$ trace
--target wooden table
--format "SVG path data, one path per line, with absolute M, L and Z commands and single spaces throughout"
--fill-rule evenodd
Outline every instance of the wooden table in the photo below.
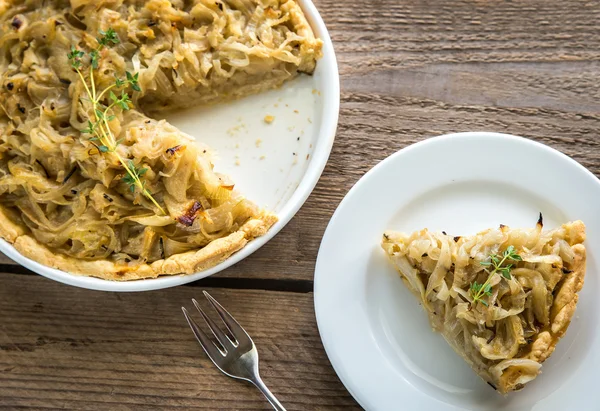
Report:
M 319 337 L 313 309 L 313 271 L 319 243 L 331 215 L 346 192 L 367 170 L 395 151 L 424 138 L 451 132 L 481 130 L 504 132 L 530 137 L 563 151 L 599 176 L 600 82 L 600 1 L 552 0 L 511 1 L 489 0 L 399 0 L 352 2 L 320 0 L 316 3 L 330 30 L 339 63 L 342 86 L 340 124 L 330 161 L 315 191 L 295 218 L 266 246 L 242 262 L 220 274 L 189 285 L 166 290 L 134 294 L 96 292 L 65 286 L 35 275 L 3 257 L 0 272 L 0 408 L 104 410 L 183 409 L 270 409 L 256 389 L 225 377 L 206 359 L 181 316 L 180 306 L 207 289 L 230 310 L 254 338 L 261 354 L 262 377 L 289 410 L 358 408 L 330 366 Z

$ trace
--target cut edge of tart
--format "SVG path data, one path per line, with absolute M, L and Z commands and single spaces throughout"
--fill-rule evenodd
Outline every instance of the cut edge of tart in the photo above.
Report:
M 555 229 L 543 231 L 542 215 L 534 228 L 512 229 L 503 225 L 496 229 L 489 229 L 472 236 L 457 237 L 424 229 L 410 234 L 388 231 L 383 236 L 382 246 L 406 286 L 421 301 L 434 331 L 440 332 L 455 352 L 463 358 L 482 379 L 502 394 L 520 389 L 538 376 L 543 362 L 551 355 L 560 339 L 564 336 L 573 317 L 584 280 L 586 267 L 585 226 L 582 221 L 569 222 Z

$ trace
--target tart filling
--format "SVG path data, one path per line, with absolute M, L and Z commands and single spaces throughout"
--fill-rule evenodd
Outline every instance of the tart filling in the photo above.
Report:
M 433 330 L 441 333 L 454 350 L 468 363 L 479 376 L 501 393 L 518 390 L 538 376 L 543 362 L 550 356 L 570 324 L 584 280 L 586 263 L 585 226 L 581 221 L 567 223 L 556 229 L 543 231 L 542 215 L 534 228 L 524 229 L 512 229 L 503 225 L 496 229 L 488 229 L 473 236 L 459 237 L 422 230 L 409 235 L 392 231 L 384 233 L 382 246 L 406 285 L 417 297 L 426 311 Z

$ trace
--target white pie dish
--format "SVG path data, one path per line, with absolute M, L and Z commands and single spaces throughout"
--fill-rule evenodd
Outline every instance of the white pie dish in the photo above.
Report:
M 299 0 L 304 12 L 316 35 L 323 40 L 323 56 L 317 63 L 316 70 L 312 76 L 303 75 L 278 89 L 214 107 L 193 109 L 168 115 L 166 119 L 185 132 L 205 143 L 217 152 L 215 171 L 230 175 L 241 193 L 260 206 L 275 212 L 280 220 L 266 234 L 252 241 L 245 247 L 220 264 L 204 271 L 188 275 L 165 276 L 153 279 L 119 282 L 72 274 L 42 265 L 21 255 L 6 241 L 0 239 L 0 251 L 16 262 L 37 273 L 62 283 L 90 289 L 109 291 L 145 291 L 171 287 L 195 281 L 221 271 L 247 257 L 275 236 L 290 220 L 305 202 L 317 183 L 329 157 L 335 136 L 339 111 L 339 80 L 337 64 L 331 40 L 323 21 L 311 0 Z M 264 120 L 267 115 L 274 116 L 274 121 L 269 124 Z
M 325 233 L 318 256 L 315 275 L 315 308 L 319 330 L 328 356 L 343 383 L 366 410 L 406 409 L 411 410 L 536 410 L 597 409 L 591 393 L 600 374 L 600 353 L 595 349 L 600 333 L 599 307 L 594 295 L 600 291 L 595 251 L 600 245 L 600 220 L 596 211 L 600 205 L 600 182 L 594 175 L 570 158 L 548 147 L 523 138 L 493 133 L 462 133 L 430 139 L 411 146 L 387 158 L 361 178 L 339 205 Z M 441 335 L 432 332 L 426 315 L 387 259 L 379 243 L 385 229 L 408 232 L 424 228 L 454 235 L 468 235 L 500 223 L 513 227 L 532 227 L 536 222 L 539 212 L 543 212 L 545 228 L 552 228 L 564 222 L 580 219 L 587 225 L 587 273 L 575 316 L 565 336 L 558 344 L 555 353 L 543 364 L 542 374 L 522 390 L 503 397 L 487 386 L 447 344 Z

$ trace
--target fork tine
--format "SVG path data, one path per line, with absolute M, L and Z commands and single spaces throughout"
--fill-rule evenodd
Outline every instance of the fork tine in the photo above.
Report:
M 251 338 L 235 319 L 207 292 L 203 291 L 205 296 L 213 306 L 219 315 L 230 331 L 233 336 L 239 344 L 243 342 L 252 342 Z
M 211 318 L 206 315 L 198 303 L 195 299 L 191 299 L 194 305 L 200 313 L 211 331 L 217 340 L 221 345 L 224 349 L 225 352 L 230 351 L 234 347 L 233 343 L 225 334 L 216 324 Z
M 213 358 L 223 357 L 224 355 L 221 351 L 208 337 L 200 328 L 188 313 L 185 307 L 181 308 L 186 319 L 196 338 L 210 359 L 218 366 Z

